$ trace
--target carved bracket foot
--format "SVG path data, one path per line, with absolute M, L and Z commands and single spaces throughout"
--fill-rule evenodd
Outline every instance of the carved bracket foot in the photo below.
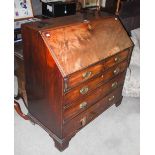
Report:
M 71 138 L 75 136 L 75 134 L 71 135 L 73 136 L 67 137 L 67 138 L 60 141 L 59 139 L 59 141 L 54 138 L 50 135 L 50 137 L 54 140 L 55 146 L 60 152 L 64 151 L 69 145 L 69 143 L 71 139 Z
M 70 139 L 68 140 L 64 141 L 66 142 L 59 143 L 58 141 L 54 140 L 55 144 L 55 147 L 61 152 L 65 150 L 69 145 L 69 143 Z

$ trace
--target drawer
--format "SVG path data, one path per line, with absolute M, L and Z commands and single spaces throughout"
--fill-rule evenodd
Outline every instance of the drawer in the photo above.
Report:
M 93 77 L 109 68 L 126 59 L 127 59 L 128 55 L 129 51 L 128 53 L 129 50 L 124 50 L 126 51 L 123 51 L 111 57 L 104 60 L 97 64 L 94 64 L 94 65 L 87 68 L 83 70 L 70 75 L 67 77 L 66 77 L 64 82 L 65 84 L 65 88 L 64 90 L 65 92 L 71 88 L 72 88 L 85 81 L 92 78 Z
M 66 104 L 64 107 L 64 122 L 66 122 L 70 119 L 74 117 L 81 112 L 87 109 L 94 104 L 99 100 L 105 96 L 112 91 L 123 85 L 125 77 L 125 74 L 124 73 L 119 76 L 106 83 L 103 85 L 102 85 L 94 91 L 85 97 L 80 99 L 77 101 L 71 104 Z
M 69 103 L 74 101 L 79 98 L 86 95 L 95 89 L 102 84 L 116 76 L 126 70 L 128 63 L 127 61 L 122 61 L 124 62 L 119 63 L 119 65 L 115 66 L 109 70 L 108 70 L 102 74 L 100 74 L 96 77 L 76 87 L 72 89 L 72 90 L 65 94 L 64 99 L 65 99 L 65 103 Z
M 99 115 L 113 104 L 119 101 L 122 97 L 121 92 L 122 94 L 122 87 L 120 87 L 116 89 L 111 93 L 109 94 L 105 97 L 92 106 L 88 109 L 82 113 L 65 124 L 64 123 L 63 136 L 65 137 L 74 132 L 76 132 L 82 128 L 87 124 L 97 117 Z

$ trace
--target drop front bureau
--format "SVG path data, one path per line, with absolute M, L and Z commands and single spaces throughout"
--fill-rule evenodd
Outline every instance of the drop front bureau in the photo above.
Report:
M 25 86 L 27 95 L 28 109 L 28 113 L 27 118 L 36 123 L 46 130 L 53 139 L 57 148 L 61 151 L 67 148 L 71 139 L 77 132 L 90 123 L 98 116 L 107 109 L 114 104 L 117 106 L 121 103 L 122 97 L 122 90 L 125 78 L 127 68 L 129 64 L 133 46 L 132 42 L 118 19 L 114 17 L 105 18 L 101 17 L 89 20 L 67 21 L 65 23 L 55 24 L 40 22 L 26 24 L 22 26 L 24 63 L 25 71 Z

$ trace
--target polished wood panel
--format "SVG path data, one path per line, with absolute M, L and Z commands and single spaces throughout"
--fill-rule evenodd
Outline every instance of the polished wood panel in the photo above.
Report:
M 62 132 L 61 128 L 62 120 L 61 116 L 62 114 L 62 95 L 63 91 L 61 91 L 63 86 L 62 77 L 53 59 L 38 32 L 28 28 L 24 25 L 23 24 L 22 31 L 23 39 L 24 43 L 23 47 L 24 61 L 25 71 L 26 85 L 26 89 L 28 100 L 28 110 L 30 114 L 37 118 L 40 122 L 44 122 L 45 127 L 46 126 L 60 138 L 62 138 Z
M 85 81 L 86 81 L 91 78 L 102 72 L 111 67 L 128 58 L 129 50 L 125 50 L 125 51 L 120 52 L 117 54 L 99 63 L 93 65 L 81 71 L 75 72 L 77 73 L 72 74 L 65 79 L 65 82 L 66 86 L 65 91 L 66 91 L 71 88 Z
M 90 108 L 86 110 L 82 113 L 70 121 L 68 123 L 64 124 L 63 136 L 67 136 L 72 133 L 75 132 L 76 132 L 82 128 L 95 118 L 108 108 L 114 103 L 115 103 L 121 99 L 122 87 L 119 88 L 115 90 L 104 98 L 92 106 Z
M 81 23 L 75 25 L 65 26 L 53 29 L 41 31 L 41 34 L 56 63 L 59 68 L 59 69 L 64 77 L 77 71 L 87 67 L 94 63 L 111 56 L 123 50 L 132 46 L 132 43 L 127 34 L 128 33 L 125 33 L 123 28 L 119 20 L 114 18 L 108 18 L 104 20 L 100 19 L 89 21 L 84 21 Z

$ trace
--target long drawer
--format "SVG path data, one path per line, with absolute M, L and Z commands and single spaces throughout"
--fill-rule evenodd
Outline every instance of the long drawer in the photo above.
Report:
M 119 74 L 125 71 L 127 67 L 128 63 L 127 61 L 124 61 L 118 64 L 118 65 L 113 67 L 109 70 L 105 72 L 100 74 L 100 75 L 95 78 L 92 78 L 94 79 L 88 81 L 73 89 L 66 94 L 65 94 L 64 98 L 65 102 L 65 104 L 70 103 L 81 97 L 85 96 L 86 95 L 107 81 L 113 78 Z
M 123 51 L 117 54 L 112 56 L 97 64 L 94 64 L 94 65 L 87 68 L 81 71 L 75 72 L 77 73 L 72 74 L 65 78 L 66 80 L 65 79 L 65 84 L 66 86 L 65 91 L 69 90 L 69 89 L 74 87 L 85 81 L 88 81 L 86 80 L 90 79 L 95 76 L 101 72 L 102 72 L 111 67 L 126 59 L 127 59 L 129 51 L 128 49 Z
M 121 92 L 122 94 L 122 87 L 119 87 L 102 99 L 88 109 L 86 110 L 82 113 L 65 124 L 64 123 L 63 136 L 65 137 L 74 132 L 76 132 L 82 128 L 87 124 L 97 117 L 99 115 L 113 104 L 119 101 L 122 97 Z
M 94 104 L 99 100 L 103 98 L 105 96 L 110 92 L 123 85 L 125 77 L 125 73 L 123 73 L 121 74 L 110 81 L 109 81 L 103 85 L 102 85 L 94 91 L 85 97 L 80 99 L 77 101 L 71 104 L 68 104 L 64 105 L 64 123 L 68 121 L 68 120 L 72 118 L 81 112 L 85 110 Z

